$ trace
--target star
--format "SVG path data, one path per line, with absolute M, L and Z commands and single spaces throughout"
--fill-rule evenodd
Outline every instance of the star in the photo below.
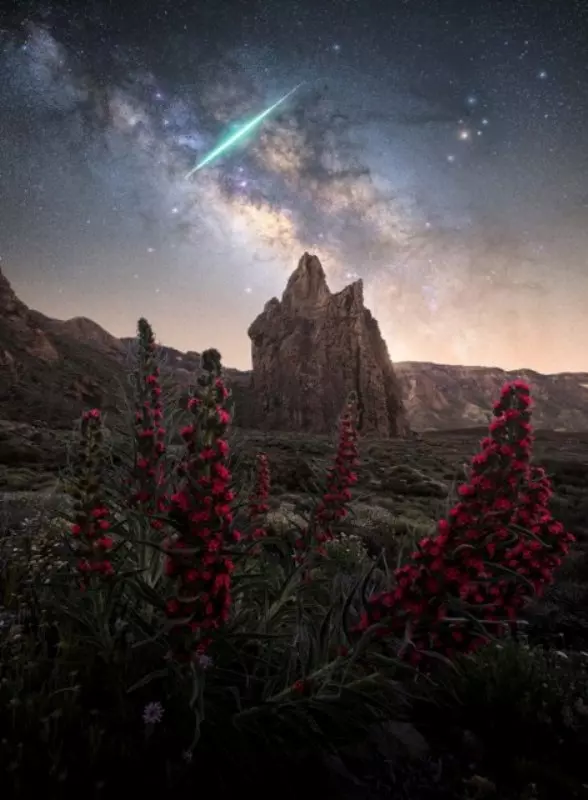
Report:
M 236 30 L 232 13 L 199 20 L 180 11 L 183 3 L 141 4 L 142 21 L 154 36 L 139 37 L 113 24 L 107 12 L 97 28 L 65 24 L 29 25 L 21 38 L 2 28 L 0 54 L 0 119 L 16 116 L 1 138 L 0 181 L 8 188 L 0 202 L 0 217 L 14 227 L 3 237 L 12 251 L 7 273 L 24 270 L 29 294 L 50 316 L 52 303 L 80 300 L 79 313 L 93 313 L 101 324 L 117 326 L 116 313 L 134 314 L 137 290 L 158 316 L 153 321 L 167 345 L 198 348 L 209 339 L 210 316 L 233 303 L 229 337 L 221 342 L 227 365 L 248 368 L 246 332 L 254 306 L 281 290 L 279 273 L 306 249 L 314 249 L 333 282 L 353 280 L 360 263 L 367 296 L 381 302 L 376 317 L 398 360 L 462 359 L 462 330 L 473 323 L 483 345 L 466 355 L 471 362 L 522 363 L 527 366 L 566 368 L 565 320 L 550 316 L 549 347 L 535 347 L 551 298 L 546 286 L 545 308 L 528 305 L 523 290 L 511 299 L 529 323 L 517 333 L 504 307 L 495 327 L 475 306 L 492 307 L 493 299 L 479 294 L 487 264 L 504 262 L 521 280 L 531 269 L 516 242 L 545 234 L 551 252 L 541 257 L 541 271 L 555 258 L 567 275 L 557 292 L 584 279 L 576 254 L 585 251 L 586 215 L 582 166 L 586 108 L 580 98 L 586 67 L 579 24 L 555 31 L 556 16 L 544 19 L 520 3 L 469 22 L 449 10 L 421 18 L 415 0 L 400 0 L 376 11 L 350 0 L 342 0 L 334 20 L 324 4 L 299 0 L 295 5 L 264 3 Z M 183 176 L 240 127 L 299 84 L 302 88 L 222 157 L 187 181 Z M 216 305 L 187 331 L 181 321 L 193 313 L 189 293 L 182 290 L 188 275 Z M 97 264 L 127 291 L 115 309 L 105 285 L 94 292 L 89 273 Z M 420 328 L 424 297 L 437 300 L 439 324 L 426 339 Z M 581 313 L 581 291 L 568 290 L 575 323 L 588 325 Z M 405 313 L 384 301 L 395 290 L 405 304 Z M 578 344 L 573 359 L 584 369 L 585 355 Z M 84 137 L 88 142 L 70 159 L 68 151 Z M 234 306 L 234 289 L 250 299 Z M 165 293 L 158 283 L 164 264 L 166 273 Z M 406 327 L 406 336 L 394 335 L 394 327 Z M 148 293 L 166 296 L 156 305 Z M 29 52 L 18 49 L 26 37 Z M 393 47 L 390 31 L 399 32 Z

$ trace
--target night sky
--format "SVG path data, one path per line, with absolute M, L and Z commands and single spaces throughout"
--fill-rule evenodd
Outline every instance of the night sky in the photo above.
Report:
M 147 316 L 162 343 L 185 350 L 217 346 L 228 366 L 250 366 L 248 326 L 272 296 L 279 296 L 304 249 L 319 255 L 334 291 L 358 277 L 364 278 L 366 301 L 379 321 L 393 359 L 534 368 L 544 372 L 588 369 L 588 2 L 581 0 L 197 0 L 78 1 L 37 4 L 15 3 L 13 12 L 0 17 L 0 254 L 2 268 L 20 297 L 31 306 L 54 317 L 89 316 L 115 335 L 132 335 L 138 316 Z M 222 140 L 302 81 L 303 85 L 261 125 L 215 161 L 186 179 L 186 173 Z

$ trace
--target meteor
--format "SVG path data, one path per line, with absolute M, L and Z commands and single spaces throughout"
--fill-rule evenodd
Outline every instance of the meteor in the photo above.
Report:
M 277 108 L 299 89 L 303 82 L 296 86 L 268 108 L 264 111 L 242 126 L 234 133 L 216 147 L 202 160 L 187 173 L 185 177 L 187 179 L 191 177 L 194 173 L 210 163 L 257 126 Z

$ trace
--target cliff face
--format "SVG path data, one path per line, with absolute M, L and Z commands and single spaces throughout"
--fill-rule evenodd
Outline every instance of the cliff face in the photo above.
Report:
M 289 280 L 281 300 L 271 299 L 248 330 L 252 343 L 252 388 L 257 426 L 267 429 L 327 433 L 333 430 L 348 393 L 354 390 L 358 398 L 361 431 L 387 437 L 402 436 L 409 433 L 395 373 L 377 323 L 364 305 L 362 281 L 357 281 L 334 295 L 327 286 L 325 274 L 318 258 L 305 253 Z
M 1 319 L 15 323 L 21 322 L 27 317 L 28 309 L 26 305 L 18 299 L 8 280 L 0 268 L 0 307 Z
M 402 390 L 403 401 L 412 427 L 416 431 L 458 429 L 486 425 L 490 418 L 492 405 L 499 395 L 502 386 L 505 382 L 518 378 L 524 379 L 530 384 L 534 400 L 533 421 L 534 427 L 564 431 L 588 431 L 588 373 L 563 373 L 545 375 L 526 369 L 507 371 L 498 368 L 445 365 L 416 362 L 398 362 L 395 368 Z
M 34 314 L 15 294 L 10 283 L 0 269 L 0 366 L 6 368 L 11 376 L 17 374 L 20 368 L 17 351 L 24 351 L 28 356 L 39 359 L 45 362 L 54 362 L 59 358 L 55 348 L 36 318 Z

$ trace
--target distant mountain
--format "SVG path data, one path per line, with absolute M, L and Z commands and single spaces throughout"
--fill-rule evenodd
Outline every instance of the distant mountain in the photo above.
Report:
M 116 399 L 124 374 L 121 357 L 115 357 L 124 348 L 121 342 L 89 320 L 61 322 L 31 310 L 17 298 L 5 276 L 0 271 L 0 417 L 21 422 L 42 422 L 54 427 L 69 427 L 85 407 L 99 405 L 106 411 L 116 411 Z
M 14 293 L 8 281 L 0 270 L 0 419 L 42 424 L 57 428 L 68 428 L 84 409 L 95 405 L 114 415 L 120 410 L 123 387 L 127 385 L 130 346 L 133 340 L 114 337 L 90 319 L 78 317 L 65 321 L 55 320 L 28 308 Z M 483 426 L 490 416 L 489 410 L 506 380 L 521 376 L 531 384 L 536 402 L 534 420 L 537 427 L 565 431 L 588 431 L 588 373 L 566 373 L 547 375 L 524 369 L 509 372 L 496 368 L 452 366 L 415 362 L 401 362 L 394 365 L 410 425 L 414 431 L 456 429 Z M 233 390 L 236 403 L 236 422 L 247 427 L 258 427 L 260 413 L 252 399 L 251 372 L 227 369 L 227 378 Z M 182 387 L 187 388 L 197 378 L 200 354 L 162 346 L 161 351 L 168 369 Z
M 535 403 L 533 418 L 535 427 L 563 431 L 588 431 L 588 373 L 562 373 L 546 375 L 527 369 L 507 371 L 498 368 L 455 366 L 418 362 L 396 362 L 395 368 L 398 379 L 402 387 L 404 405 L 413 430 L 420 431 L 429 429 L 446 430 L 482 426 L 489 420 L 492 403 L 498 398 L 502 385 L 507 381 L 519 378 L 526 380 L 531 386 Z

